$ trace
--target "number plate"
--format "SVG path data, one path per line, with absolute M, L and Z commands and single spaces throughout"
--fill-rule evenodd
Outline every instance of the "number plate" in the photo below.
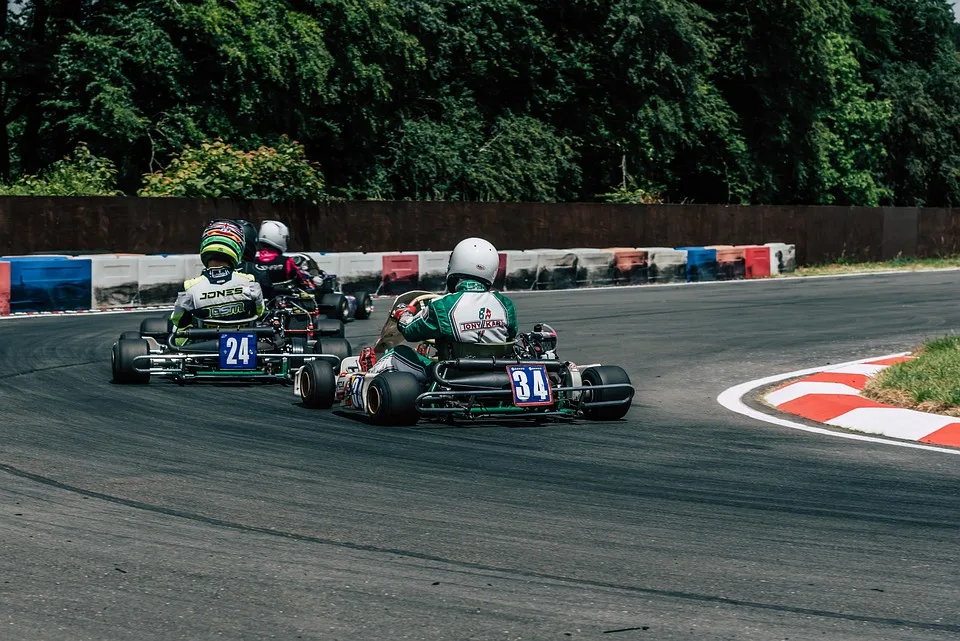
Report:
M 510 380 L 514 405 L 518 407 L 527 407 L 552 405 L 554 401 L 548 373 L 546 367 L 542 365 L 512 365 L 506 367 Z
M 237 333 L 220 334 L 219 340 L 220 370 L 251 370 L 256 368 L 257 360 L 257 343 L 255 334 Z

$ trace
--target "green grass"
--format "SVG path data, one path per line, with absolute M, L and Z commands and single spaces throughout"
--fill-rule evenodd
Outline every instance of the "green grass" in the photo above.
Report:
M 815 276 L 896 270 L 905 271 L 915 271 L 954 268 L 960 267 L 960 256 L 949 256 L 936 258 L 899 258 L 888 261 L 856 263 L 841 258 L 836 262 L 830 264 L 800 267 L 792 274 L 784 274 L 785 277 L 794 276 Z
M 864 395 L 875 400 L 900 406 L 926 411 L 960 415 L 960 336 L 947 336 L 926 342 L 912 360 L 894 365 L 884 370 L 870 382 L 864 391 Z

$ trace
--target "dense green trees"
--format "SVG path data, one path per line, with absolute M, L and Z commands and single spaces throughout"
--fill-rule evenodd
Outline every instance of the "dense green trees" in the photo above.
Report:
M 307 0 L 10 0 L 0 22 L 0 181 L 18 194 L 50 191 L 50 175 L 69 192 L 122 190 L 127 193 L 302 197 L 479 200 L 584 200 L 855 204 L 946 205 L 960 203 L 960 38 L 948 0 Z M 273 186 L 238 184 L 256 180 L 265 171 Z M 74 181 L 63 173 L 72 166 L 82 174 Z

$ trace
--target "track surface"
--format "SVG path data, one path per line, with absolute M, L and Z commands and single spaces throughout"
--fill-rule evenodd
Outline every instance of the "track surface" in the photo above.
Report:
M 109 347 L 121 330 L 136 328 L 140 314 L 33 319 L 0 322 L 0 636 L 17 641 L 103 639 L 758 639 L 956 639 L 960 633 L 960 474 L 955 456 L 842 440 L 758 423 L 720 409 L 714 397 L 731 384 L 783 371 L 911 348 L 920 337 L 946 333 L 960 320 L 960 274 L 950 273 L 724 285 L 514 295 L 523 325 L 544 319 L 559 329 L 561 355 L 581 362 L 598 360 L 624 364 L 640 391 L 627 421 L 567 426 L 381 429 L 326 412 L 304 410 L 286 387 L 119 386 L 109 383 Z M 355 349 L 372 340 L 381 322 L 375 319 L 347 327 Z

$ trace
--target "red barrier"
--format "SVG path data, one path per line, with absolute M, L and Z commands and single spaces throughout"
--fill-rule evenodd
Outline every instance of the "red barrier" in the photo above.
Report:
M 648 262 L 649 258 L 647 250 L 641 250 L 630 248 L 609 248 L 605 251 L 613 251 L 615 256 L 614 279 L 615 284 L 642 284 L 648 282 Z
M 503 291 L 505 287 L 507 255 L 501 251 L 499 254 L 499 263 L 498 270 L 494 284 L 494 289 L 498 291 Z
M 10 263 L 6 262 L 0 262 L 0 315 L 10 315 L 10 293 L 11 289 L 10 278 Z
M 382 288 L 381 293 L 388 295 L 399 295 L 419 288 L 419 255 L 415 253 L 404 254 L 382 255 Z
M 771 255 L 770 248 L 765 246 L 741 246 L 744 251 L 745 277 L 748 279 L 769 277 L 771 274 Z

